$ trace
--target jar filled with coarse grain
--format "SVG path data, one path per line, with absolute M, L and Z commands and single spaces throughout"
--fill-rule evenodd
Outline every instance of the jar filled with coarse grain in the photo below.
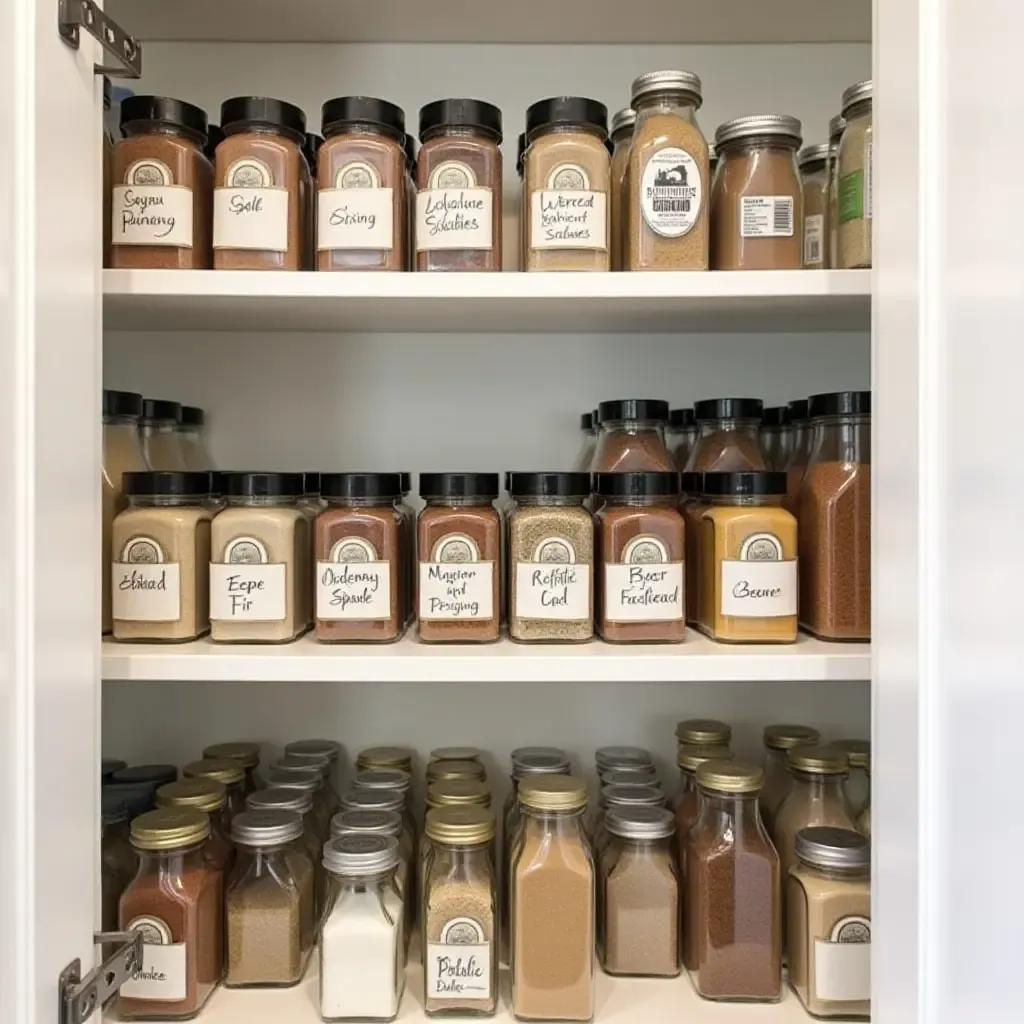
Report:
M 597 584 L 596 619 L 599 635 L 608 642 L 681 642 L 685 636 L 684 571 L 684 523 L 678 510 L 679 474 L 674 472 L 600 473 L 595 476 L 597 497 L 604 503 L 597 514 L 596 546 Z
M 828 211 L 827 216 L 828 260 L 830 269 L 839 267 L 838 258 L 838 160 L 839 148 L 846 121 L 841 115 L 835 115 L 830 119 L 829 128 L 828 183 Z
M 496 106 L 476 99 L 443 99 L 420 108 L 420 149 L 417 164 L 415 242 L 417 271 L 500 271 L 502 267 L 502 114 Z
M 680 511 L 684 521 L 685 533 L 685 563 L 684 567 L 686 619 L 689 625 L 697 626 L 699 616 L 701 567 L 700 556 L 701 517 L 709 504 L 703 497 L 703 472 L 684 472 L 680 474 L 683 500 L 680 506 Z
M 557 97 L 536 102 L 528 108 L 526 118 L 528 146 L 524 158 L 524 183 L 528 203 L 522 214 L 526 221 L 524 270 L 529 271 L 606 271 L 610 269 L 610 223 L 608 198 L 611 189 L 610 158 L 607 148 L 607 111 L 603 103 L 580 97 Z
M 739 761 L 705 761 L 696 771 L 701 797 L 701 813 L 689 834 L 686 856 L 686 883 L 683 950 L 684 962 L 701 997 L 711 1000 L 777 1002 L 782 996 L 781 862 L 760 818 L 757 795 L 764 777 L 760 767 Z
M 498 640 L 500 616 L 501 519 L 493 504 L 498 495 L 498 475 L 494 473 L 423 473 L 420 477 L 420 493 L 427 506 L 420 512 L 417 525 L 419 636 L 425 642 L 491 642 Z
M 204 758 L 185 764 L 182 768 L 183 779 L 212 779 L 222 784 L 225 788 L 225 806 L 223 812 L 223 822 L 228 826 L 235 816 L 245 809 L 245 769 L 238 760 L 227 758 Z
M 870 640 L 871 629 L 871 393 L 865 390 L 811 396 L 808 410 L 813 428 L 811 451 L 799 493 L 800 547 L 800 620 L 803 627 L 820 638 L 830 640 Z
M 701 798 L 696 776 L 698 768 L 707 761 L 732 761 L 735 755 L 728 745 L 697 745 L 679 744 L 677 752 L 677 763 L 680 770 L 680 786 L 672 801 L 676 825 L 677 860 L 681 878 L 685 879 L 686 853 L 689 832 L 700 816 Z
M 508 517 L 509 633 L 514 640 L 550 642 L 582 642 L 593 637 L 593 578 L 594 526 L 592 514 L 583 506 L 592 486 L 589 472 L 558 473 L 531 473 L 511 472 L 508 491 L 515 504 Z
M 846 122 L 838 152 L 837 189 L 837 244 L 838 264 L 840 268 L 868 268 L 872 266 L 873 144 L 872 81 L 868 80 L 853 85 L 844 91 L 842 99 L 842 115 Z
M 238 741 L 212 744 L 204 748 L 202 752 L 202 758 L 208 758 L 236 760 L 242 765 L 245 771 L 244 791 L 247 796 L 258 789 L 260 785 L 257 780 L 256 770 L 259 766 L 261 750 L 260 745 L 255 742 Z
M 801 269 L 803 265 L 803 242 L 800 229 L 803 222 L 803 201 L 796 156 L 802 141 L 801 121 L 788 115 L 767 114 L 746 116 L 721 124 L 716 132 L 715 143 L 720 162 L 715 178 L 711 202 L 711 267 L 720 270 L 774 270 Z
M 849 759 L 850 773 L 844 787 L 848 801 L 854 814 L 857 815 L 870 802 L 870 767 L 871 745 L 869 740 L 853 738 L 842 738 L 832 742 L 832 745 L 844 751 Z
M 787 490 L 782 506 L 799 519 L 799 500 L 800 490 L 810 453 L 813 433 L 808 415 L 808 399 L 798 399 L 788 403 L 792 432 L 789 455 L 785 467 L 787 478 Z
M 227 816 L 227 786 L 213 778 L 187 778 L 179 781 L 166 783 L 157 789 L 155 795 L 156 806 L 174 808 L 190 807 L 202 811 L 210 817 L 211 833 L 204 852 L 220 871 L 227 873 L 235 861 L 235 851 L 230 836 L 230 821 Z
M 870 842 L 863 835 L 844 829 L 818 827 L 801 830 L 796 839 L 797 862 L 787 878 L 786 891 L 788 913 L 787 940 L 789 983 L 810 1015 L 819 1019 L 870 1019 L 871 943 Z
M 763 744 L 765 748 L 765 759 L 764 764 L 765 780 L 759 796 L 759 802 L 762 818 L 770 834 L 773 830 L 775 814 L 791 788 L 793 781 L 787 758 L 788 751 L 798 746 L 816 746 L 820 741 L 820 732 L 812 727 L 796 724 L 772 724 L 763 729 Z
M 145 398 L 143 402 L 142 414 L 139 420 L 139 432 L 147 468 L 160 471 L 186 471 L 190 469 L 178 430 L 182 417 L 182 408 L 179 402 Z
M 788 405 L 764 408 L 759 434 L 759 444 L 766 463 L 766 469 L 776 471 L 784 471 L 789 458 L 793 436 Z
M 799 152 L 798 161 L 804 210 L 802 240 L 804 269 L 826 269 L 829 265 L 828 238 L 829 167 L 829 144 L 807 146 Z
M 323 271 L 361 270 L 406 271 L 409 233 L 404 111 L 386 100 L 363 96 L 346 96 L 329 100 L 323 105 L 322 122 L 325 141 L 318 154 L 317 241 L 317 269 Z
M 696 472 L 727 471 L 760 471 L 768 468 L 760 447 L 759 434 L 763 410 L 763 401 L 751 398 L 720 398 L 695 402 L 694 411 L 700 430 L 686 466 L 686 470 Z
M 676 470 L 676 465 L 666 445 L 665 427 L 669 417 L 669 407 L 667 402 L 655 399 L 630 399 L 599 402 L 599 437 L 591 471 L 604 473 L 627 472 L 671 472 Z
M 214 269 L 299 270 L 305 265 L 308 229 L 307 202 L 312 190 L 311 176 L 301 149 L 305 139 L 306 120 L 303 111 L 290 103 L 271 98 L 250 96 L 230 98 L 221 104 L 221 126 L 225 136 L 216 153 L 213 222 Z
M 124 137 L 116 144 L 113 155 L 111 213 L 111 266 L 117 268 L 208 269 L 212 266 L 211 221 L 213 169 L 203 150 L 207 137 L 207 116 L 199 107 L 179 100 L 160 96 L 136 95 L 123 98 L 120 108 L 120 124 Z
M 684 469 L 697 439 L 699 431 L 693 408 L 670 409 L 668 422 L 665 434 L 666 444 L 675 466 L 680 472 Z
M 624 269 L 632 271 L 647 270 L 707 270 L 709 266 L 709 214 L 711 185 L 708 146 L 695 116 L 703 101 L 700 77 L 688 71 L 660 71 L 643 74 L 633 82 L 631 107 L 637 112 L 626 177 L 628 204 L 625 217 Z
M 624 108 L 613 115 L 610 126 L 610 135 L 613 145 L 611 164 L 611 271 L 623 270 L 623 254 L 626 236 L 626 221 L 624 213 L 629 207 L 626 192 L 626 178 L 628 170 L 628 160 L 637 113 L 631 108 Z

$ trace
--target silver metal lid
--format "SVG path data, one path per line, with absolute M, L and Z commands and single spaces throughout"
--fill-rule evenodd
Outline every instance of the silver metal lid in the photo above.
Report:
M 320 755 L 325 756 L 331 761 L 336 761 L 340 754 L 341 746 L 337 741 L 322 739 L 308 739 L 287 743 L 284 749 L 286 755 Z
M 260 847 L 279 845 L 297 838 L 302 835 L 304 826 L 301 814 L 293 811 L 273 809 L 245 810 L 234 817 L 231 827 L 231 838 L 237 844 Z
M 866 100 L 871 101 L 873 93 L 873 83 L 870 79 L 853 84 L 842 92 L 841 108 L 842 116 L 846 117 L 851 107 Z
M 665 796 L 659 789 L 652 785 L 635 785 L 607 785 L 602 787 L 599 796 L 600 806 L 609 808 L 614 806 L 631 805 L 646 805 L 663 806 L 665 802 Z
M 846 125 L 846 120 L 841 114 L 837 114 L 830 119 L 829 126 L 829 132 L 830 146 L 836 145 L 841 137 Z
M 398 836 L 402 829 L 402 818 L 398 812 L 385 810 L 360 809 L 356 810 L 343 810 L 334 815 L 329 824 L 332 838 L 351 833 L 368 833 L 389 836 Z
M 411 774 L 399 769 L 371 769 L 357 772 L 354 778 L 353 783 L 356 788 L 393 790 L 403 793 L 407 792 L 411 785 Z
M 336 874 L 355 877 L 382 873 L 395 867 L 399 860 L 398 840 L 388 836 L 362 833 L 341 835 L 328 841 L 323 848 L 323 865 L 329 871 Z
M 392 789 L 366 789 L 352 788 L 340 797 L 341 807 L 345 810 L 356 810 L 365 809 L 395 811 L 402 811 L 405 800 L 403 792 Z
M 675 833 L 675 820 L 672 812 L 665 808 L 652 806 L 615 806 L 608 810 L 605 820 L 605 828 L 609 833 L 631 839 L 650 839 L 667 838 Z
M 513 778 L 519 780 L 530 775 L 551 774 L 568 774 L 571 767 L 568 755 L 553 748 L 523 748 L 513 752 L 513 766 L 512 770 Z M 536 751 L 531 753 L 523 751 Z
M 860 833 L 849 829 L 819 826 L 800 830 L 795 837 L 795 853 L 799 859 L 815 867 L 826 868 L 867 870 L 870 866 L 870 841 Z
M 826 161 L 830 151 L 830 145 L 827 143 L 808 146 L 801 150 L 798 156 L 798 167 L 801 168 L 813 163 Z
M 610 124 L 610 134 L 613 136 L 618 132 L 628 128 L 632 128 L 636 120 L 636 112 L 631 107 L 627 107 L 620 110 L 613 114 Z
M 628 768 L 635 765 L 643 766 L 653 764 L 650 752 L 646 749 L 633 746 L 614 745 L 598 748 L 595 752 L 595 760 L 599 770 L 623 767 Z
M 287 755 L 273 762 L 270 767 L 282 771 L 307 771 L 314 768 L 319 771 L 323 762 L 330 760 L 324 755 L 315 755 L 315 763 L 311 763 L 309 755 Z
M 569 763 L 569 756 L 564 749 L 547 746 L 524 746 L 512 750 L 510 757 L 513 765 L 535 757 L 546 757 L 559 759 Z
M 300 769 L 289 767 L 285 768 L 274 765 L 266 770 L 265 778 L 269 786 L 293 788 L 314 792 L 322 786 L 323 777 L 319 769 L 306 765 Z
M 665 70 L 645 73 L 634 80 L 631 89 L 631 106 L 636 107 L 637 100 L 650 95 L 668 92 L 681 92 L 693 97 L 695 107 L 699 108 L 703 100 L 701 79 L 695 74 L 689 71 Z
M 312 792 L 299 789 L 281 786 L 276 786 L 269 788 L 255 791 L 246 797 L 246 808 L 250 810 L 283 810 L 295 812 L 303 815 L 310 812 L 312 808 Z
M 715 145 L 719 151 L 724 147 L 736 142 L 753 138 L 769 138 L 782 145 L 788 145 L 797 150 L 802 141 L 802 128 L 800 120 L 789 115 L 773 114 L 758 114 L 735 118 L 718 126 L 715 133 Z
M 321 775 L 326 778 L 331 774 L 332 762 L 328 755 L 321 753 L 299 753 L 288 754 L 287 759 L 289 766 L 286 770 L 297 770 L 299 766 L 319 771 Z
M 637 765 L 629 767 L 619 767 L 599 771 L 599 775 L 602 785 L 652 785 L 660 787 L 660 782 L 657 778 L 656 771 L 653 765 Z

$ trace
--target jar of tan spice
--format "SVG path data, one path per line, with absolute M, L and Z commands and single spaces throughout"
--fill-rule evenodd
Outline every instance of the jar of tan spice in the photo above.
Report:
M 768 468 L 760 447 L 759 434 L 763 411 L 763 401 L 751 398 L 723 398 L 702 400 L 695 403 L 694 410 L 700 431 L 686 466 L 686 470 L 696 472 L 764 470 Z
M 846 121 L 841 115 L 835 115 L 829 121 L 828 189 L 827 233 L 828 239 L 828 264 L 831 269 L 839 267 L 838 256 L 838 160 L 839 148 Z
M 298 270 L 304 267 L 307 233 L 306 205 L 312 182 L 302 151 L 306 125 L 305 114 L 297 107 L 282 100 L 253 96 L 228 98 L 221 106 L 221 124 L 225 137 L 216 152 L 213 224 L 214 269 Z
M 675 463 L 666 445 L 665 427 L 669 417 L 669 404 L 657 399 L 629 399 L 600 402 L 599 407 L 599 436 L 593 462 L 593 471 L 603 473 L 628 472 L 671 472 L 676 470 Z
M 419 116 L 419 136 L 421 144 L 417 163 L 416 222 L 416 270 L 421 271 L 500 271 L 502 267 L 502 112 L 490 103 L 473 99 L 442 99 L 422 107 Z
M 657 71 L 642 75 L 633 82 L 631 105 L 637 114 L 626 174 L 628 201 L 623 268 L 631 271 L 654 270 L 707 270 L 709 266 L 709 211 L 710 185 L 709 148 L 695 117 L 703 99 L 700 77 L 688 71 Z
M 765 759 L 764 763 L 765 781 L 759 796 L 759 804 L 763 822 L 771 835 L 775 814 L 792 786 L 792 776 L 789 770 L 787 758 L 788 751 L 798 746 L 816 746 L 820 741 L 820 732 L 812 727 L 795 724 L 773 724 L 765 727 L 763 731 L 763 744 L 765 748 Z
M 828 234 L 827 230 L 829 183 L 829 144 L 807 146 L 799 153 L 798 162 L 803 200 L 804 215 L 803 220 L 803 260 L 805 269 L 824 269 L 828 267 Z
M 611 162 L 611 270 L 618 271 L 623 269 L 623 253 L 625 244 L 626 224 L 624 213 L 629 207 L 628 198 L 626 194 L 626 177 L 630 150 L 637 113 L 631 108 L 627 107 L 615 113 L 611 119 L 610 135 L 613 146 Z
M 405 117 L 401 108 L 384 100 L 365 96 L 343 96 L 325 102 L 322 109 L 323 144 L 318 155 L 317 269 L 323 271 L 363 270 L 406 271 L 409 231 L 406 188 Z
M 837 244 L 838 264 L 839 268 L 870 268 L 872 263 L 873 171 L 873 132 L 872 81 L 868 80 L 853 85 L 844 91 L 842 99 L 842 114 L 846 122 L 838 152 L 837 189 Z
M 611 188 L 610 157 L 605 144 L 607 137 L 607 108 L 597 101 L 580 97 L 557 97 L 536 102 L 528 108 L 526 118 L 528 144 L 524 159 L 525 192 L 528 197 L 528 209 L 522 212 L 527 224 L 525 271 L 607 271 L 610 267 L 610 229 L 608 197 Z
M 111 266 L 117 268 L 209 269 L 211 265 L 211 215 L 213 170 L 202 149 L 207 141 L 207 118 L 205 112 L 192 104 L 168 97 L 137 95 L 124 98 L 119 111 L 123 137 L 114 148 L 112 179 Z

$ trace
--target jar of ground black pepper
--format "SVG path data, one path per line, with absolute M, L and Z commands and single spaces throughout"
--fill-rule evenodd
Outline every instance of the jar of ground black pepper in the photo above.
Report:
M 777 406 L 764 408 L 759 434 L 759 443 L 768 470 L 784 471 L 789 458 L 792 435 L 789 406 Z
M 216 153 L 213 225 L 214 269 L 300 270 L 304 264 L 307 241 L 307 199 L 312 190 L 311 176 L 302 153 L 306 124 L 304 112 L 290 103 L 266 97 L 234 97 L 221 103 L 221 126 L 226 136 Z
M 827 230 L 829 185 L 829 144 L 807 146 L 799 152 L 798 161 L 804 207 L 803 232 L 802 231 L 804 269 L 824 269 L 828 267 L 828 234 Z
M 325 141 L 318 158 L 317 270 L 325 271 L 356 270 L 402 271 L 407 269 L 408 225 L 406 186 L 405 117 L 402 109 L 384 100 L 363 96 L 345 96 L 326 101 L 321 112 Z
M 872 80 L 867 80 L 851 86 L 842 93 L 842 114 L 845 124 L 837 158 L 837 266 L 841 268 L 872 267 L 873 168 L 873 125 Z
M 763 731 L 763 742 L 765 749 L 765 760 L 764 764 L 765 780 L 759 796 L 759 804 L 763 821 L 770 834 L 774 831 L 774 815 L 792 787 L 792 775 L 789 769 L 787 757 L 788 751 L 798 746 L 816 746 L 820 740 L 820 731 L 808 726 L 793 724 L 777 724 L 766 726 Z
M 669 417 L 668 402 L 654 399 L 632 399 L 599 402 L 599 436 L 593 463 L 593 471 L 601 473 L 630 472 L 675 472 L 675 464 L 665 442 L 665 426 Z
M 684 523 L 678 510 L 679 474 L 674 472 L 597 473 L 596 494 L 604 504 L 597 514 L 596 542 L 597 584 L 597 628 L 601 638 L 611 642 L 681 642 L 685 636 L 684 571 Z
M 828 237 L 828 255 L 829 267 L 835 268 L 839 267 L 838 256 L 838 160 L 839 148 L 846 121 L 843 116 L 837 114 L 830 119 L 829 128 L 828 185 L 827 233 Z
M 229 824 L 236 814 L 244 810 L 246 794 L 245 785 L 246 778 L 244 766 L 238 760 L 226 758 L 205 758 L 185 764 L 182 769 L 183 779 L 212 779 L 222 784 L 226 790 L 226 803 L 224 813 L 224 821 Z
M 666 445 L 676 467 L 681 472 L 685 467 L 698 436 L 699 430 L 692 408 L 671 409 L 665 433 Z
M 205 112 L 192 104 L 168 97 L 136 95 L 125 97 L 120 106 L 120 124 L 124 137 L 116 144 L 113 156 L 111 214 L 111 266 L 117 268 L 207 269 L 211 267 L 211 216 L 213 169 L 203 150 L 207 137 L 207 118 Z
M 419 112 L 419 136 L 421 144 L 417 163 L 416 186 L 416 270 L 421 271 L 500 271 L 502 267 L 502 160 L 501 156 L 502 112 L 490 103 L 473 99 L 442 99 L 423 106 Z
M 157 807 L 179 808 L 190 807 L 204 812 L 210 817 L 211 833 L 205 848 L 205 854 L 219 870 L 225 873 L 229 871 L 235 859 L 235 852 L 230 837 L 230 822 L 227 817 L 227 787 L 212 777 L 195 777 L 164 784 L 157 789 L 155 797 Z
M 693 409 L 700 431 L 685 469 L 694 472 L 764 470 L 767 466 L 759 445 L 759 433 L 763 410 L 762 400 L 749 398 L 724 398 L 697 401 Z
M 420 475 L 420 493 L 427 506 L 420 512 L 417 526 L 419 635 L 422 641 L 486 642 L 498 640 L 500 620 L 500 566 L 501 520 L 493 504 L 498 495 L 498 475 L 494 473 L 425 473 Z
M 190 470 L 178 428 L 182 420 L 182 408 L 179 402 L 147 398 L 143 400 L 142 414 L 139 420 L 139 434 L 147 467 L 154 470 L 173 472 Z
M 623 253 L 625 245 L 626 223 L 624 213 L 629 207 L 626 191 L 626 179 L 628 168 L 629 153 L 636 121 L 636 112 L 631 108 L 624 108 L 613 115 L 610 126 L 610 135 L 613 146 L 611 167 L 611 271 L 623 270 Z
M 610 267 L 610 228 L 608 198 L 611 186 L 609 153 L 605 145 L 607 137 L 607 108 L 597 101 L 580 97 L 556 97 L 531 104 L 526 116 L 528 146 L 524 157 L 524 176 L 528 207 L 522 212 L 526 223 L 525 271 L 607 271 Z
M 808 415 L 808 399 L 798 399 L 788 403 L 792 433 L 789 456 L 785 466 L 787 477 L 787 491 L 782 507 L 798 518 L 800 489 L 810 454 L 813 433 Z

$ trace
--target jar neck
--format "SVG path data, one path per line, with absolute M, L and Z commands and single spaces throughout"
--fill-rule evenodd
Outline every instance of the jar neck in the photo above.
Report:
M 296 496 L 272 495 L 239 495 L 237 496 L 226 496 L 225 501 L 228 507 L 272 507 L 279 508 L 294 507 L 297 503 Z
M 391 129 L 379 124 L 368 122 L 357 122 L 353 121 L 334 125 L 328 125 L 324 131 L 325 140 L 341 136 L 363 136 L 389 139 L 393 141 L 398 141 L 398 133 Z
M 701 788 L 699 790 L 702 800 L 702 814 L 706 816 L 720 817 L 725 815 L 738 824 L 743 823 L 750 827 L 761 826 L 757 792 L 734 794 L 728 794 Z
M 208 496 L 198 495 L 177 496 L 165 495 L 130 495 L 127 499 L 130 507 L 202 507 L 202 503 Z
M 740 496 L 736 495 L 722 496 L 705 496 L 705 501 L 712 506 L 725 507 L 752 507 L 756 506 L 771 507 L 781 507 L 783 495 L 746 495 Z
M 170 420 L 152 420 L 148 421 L 139 421 L 139 429 L 141 434 L 146 437 L 152 436 L 158 434 L 170 434 L 174 433 L 177 427 L 176 421 Z
M 124 137 L 150 136 L 155 135 L 181 139 L 197 147 L 204 145 L 203 137 L 198 133 L 181 125 L 170 124 L 165 122 L 147 121 L 135 121 L 126 123 L 121 126 Z
M 670 837 L 649 837 L 623 836 L 616 833 L 610 833 L 613 842 L 619 844 L 624 851 L 635 852 L 639 854 L 648 854 L 660 849 L 667 849 Z
M 842 116 L 846 119 L 848 128 L 851 120 L 869 115 L 872 110 L 872 98 L 867 98 L 849 106 Z
M 423 497 L 426 507 L 478 508 L 492 510 L 491 498 L 478 495 L 469 495 L 460 497 L 452 496 L 439 496 Z
M 523 819 L 531 826 L 546 832 L 553 832 L 557 834 L 575 835 L 581 826 L 582 818 L 586 808 L 585 806 L 562 810 L 542 809 L 532 807 L 519 802 L 519 808 Z
M 383 871 L 370 872 L 363 874 L 345 874 L 326 868 L 331 880 L 344 890 L 357 892 L 364 891 L 378 891 L 393 882 L 397 868 L 397 864 Z
M 678 495 L 668 496 L 664 495 L 650 496 L 631 495 L 627 496 L 619 495 L 600 495 L 606 506 L 621 507 L 635 507 L 675 509 Z
M 497 138 L 492 131 L 480 125 L 439 125 L 423 133 L 420 140 L 422 145 L 437 137 L 451 138 L 460 138 L 497 143 Z
M 603 142 L 605 134 L 597 125 L 579 123 L 577 124 L 552 124 L 541 126 L 533 131 L 527 141 L 531 144 L 544 136 L 553 135 L 576 135 L 585 134 L 593 137 Z
M 639 127 L 641 123 L 649 117 L 656 114 L 673 114 L 681 117 L 691 123 L 696 123 L 696 113 L 697 107 L 695 99 L 691 93 L 680 91 L 667 90 L 662 92 L 652 93 L 634 100 L 633 106 L 637 114 L 636 126 Z
M 795 160 L 797 150 L 795 146 L 781 141 L 777 138 L 759 136 L 734 141 L 718 148 L 717 152 L 720 158 L 755 153 L 771 152 Z
M 717 419 L 711 420 L 699 421 L 700 437 L 708 437 L 721 432 L 742 432 L 756 436 L 760 428 L 760 422 L 756 419 Z
M 392 508 L 398 500 L 398 496 L 349 497 L 313 495 L 314 500 L 321 500 L 331 507 L 376 508 Z
M 852 867 L 846 868 L 831 866 L 825 866 L 799 859 L 800 866 L 806 871 L 818 877 L 831 880 L 838 880 L 850 882 L 862 881 L 866 884 L 870 881 L 870 867 Z
M 645 431 L 655 431 L 662 435 L 666 424 L 661 420 L 603 420 L 600 428 L 602 433 L 624 432 L 633 434 Z
M 126 432 L 130 431 L 137 432 L 139 428 L 139 421 L 137 417 L 129 416 L 122 416 L 104 415 L 103 420 L 104 426 Z
M 169 850 L 144 850 L 133 846 L 137 853 L 139 861 L 139 874 L 155 874 L 167 876 L 180 875 L 188 871 L 205 867 L 205 860 L 203 850 L 207 840 L 201 842 Z
M 794 788 L 799 789 L 812 798 L 820 798 L 830 796 L 845 800 L 843 784 L 848 777 L 848 772 L 833 774 L 825 774 L 811 773 L 790 769 L 790 773 L 794 781 Z
M 282 125 L 272 125 L 264 123 L 236 122 L 221 126 L 226 137 L 240 134 L 255 135 L 284 139 L 299 144 L 298 135 Z
M 669 425 L 666 429 L 666 435 L 675 439 L 695 440 L 698 435 L 698 429 L 696 425 L 690 426 L 673 426 Z
M 514 498 L 515 502 L 522 507 L 581 507 L 586 499 L 586 496 L 518 496 Z

